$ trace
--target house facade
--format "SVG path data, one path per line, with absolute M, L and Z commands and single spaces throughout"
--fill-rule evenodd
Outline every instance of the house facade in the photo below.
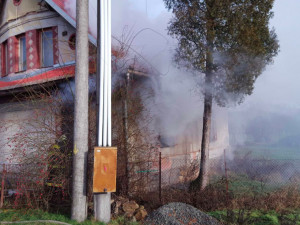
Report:
M 16 140 L 11 140 L 15 138 L 19 139 L 23 132 L 38 133 L 42 134 L 44 132 L 33 132 L 32 123 L 42 122 L 37 119 L 39 115 L 44 121 L 43 129 L 49 128 L 53 129 L 57 129 L 58 120 L 55 115 L 53 107 L 49 104 L 49 98 L 39 98 L 43 95 L 48 96 L 47 90 L 43 90 L 45 86 L 57 85 L 61 83 L 66 83 L 66 78 L 73 79 L 75 72 L 75 45 L 76 37 L 75 20 L 64 11 L 64 1 L 60 0 L 51 1 L 35 0 L 2 0 L 0 3 L 0 119 L 1 123 L 0 128 L 0 163 L 17 162 L 17 158 L 12 156 L 14 149 L 19 147 Z M 33 137 L 43 143 L 47 139 L 50 144 L 55 142 L 55 131 L 49 136 L 41 135 Z M 39 146 L 31 145 L 32 151 Z M 39 96 L 33 97 L 38 93 L 44 93 Z M 26 123 L 32 126 L 24 127 Z

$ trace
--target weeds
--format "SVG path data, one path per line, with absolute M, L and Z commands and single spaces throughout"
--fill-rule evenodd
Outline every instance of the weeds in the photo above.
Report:
M 52 224 L 54 223 L 49 223 L 45 222 L 45 223 L 40 222 L 36 223 L 33 221 L 41 220 L 49 220 L 63 222 L 74 225 L 105 225 L 104 223 L 95 221 L 93 218 L 89 218 L 89 219 L 81 223 L 79 223 L 70 219 L 69 220 L 69 215 L 57 214 L 47 212 L 40 210 L 27 209 L 27 210 L 23 209 L 21 210 L 4 210 L 0 211 L 0 224 L 2 220 L 3 221 L 13 222 L 14 221 L 32 221 L 30 224 Z M 125 218 L 123 217 L 119 217 L 114 219 L 108 224 L 111 225 L 137 225 L 140 223 L 136 222 L 129 221 Z

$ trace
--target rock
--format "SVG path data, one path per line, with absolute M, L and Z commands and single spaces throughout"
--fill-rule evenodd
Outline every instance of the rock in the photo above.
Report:
M 134 201 L 128 201 L 130 202 L 125 202 L 122 207 L 123 211 L 126 213 L 134 213 L 135 210 L 139 208 L 139 205 Z
M 129 201 L 127 198 L 120 196 L 119 195 L 118 199 L 122 204 Z
M 116 198 L 112 204 L 111 203 L 112 209 L 112 213 L 117 216 L 118 214 L 119 216 L 120 211 L 122 211 L 120 208 L 122 204 L 123 203 L 119 200 L 118 199 L 120 198 Z
M 133 212 L 127 212 L 127 214 L 126 212 L 124 216 L 128 219 L 132 218 L 133 216 Z
M 147 211 L 145 210 L 144 206 L 140 206 L 134 201 L 128 201 L 130 200 L 121 196 L 117 196 L 114 198 L 114 202 L 112 204 L 112 212 L 114 216 L 118 216 L 122 215 L 123 216 L 127 219 L 131 221 L 140 221 L 144 219 L 147 215 Z
M 131 222 L 136 222 L 137 220 L 134 215 L 131 220 Z
M 190 205 L 183 203 L 170 203 L 161 207 L 157 210 L 153 212 L 146 218 L 145 225 L 180 225 L 184 224 L 189 225 L 221 225 L 221 223 L 212 217 L 197 209 Z
M 147 215 L 148 215 L 146 210 L 145 210 L 143 206 L 141 207 L 137 210 L 137 211 L 135 215 L 136 220 L 139 221 L 143 220 Z

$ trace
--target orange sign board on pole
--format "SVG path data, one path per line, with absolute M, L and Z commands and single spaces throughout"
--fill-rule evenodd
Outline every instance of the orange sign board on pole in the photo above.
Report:
M 93 192 L 96 193 L 111 192 L 115 192 L 116 190 L 116 185 L 117 163 L 117 148 L 115 147 L 95 147 L 94 150 L 94 166 L 93 187 Z

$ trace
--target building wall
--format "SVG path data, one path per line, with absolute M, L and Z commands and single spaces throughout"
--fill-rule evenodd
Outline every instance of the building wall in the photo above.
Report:
M 19 163 L 27 157 L 31 157 L 31 154 L 35 152 L 44 152 L 50 145 L 55 143 L 55 117 L 53 113 L 51 113 L 51 109 L 45 102 L 38 100 L 40 101 L 35 101 L 9 102 L 0 104 L 0 119 L 1 123 L 0 128 L 0 163 Z
M 65 73 L 65 75 L 74 75 L 75 57 L 75 49 L 71 47 L 69 41 L 72 36 L 76 34 L 76 30 L 62 17 L 56 12 L 47 8 L 45 1 L 37 0 L 21 0 L 20 5 L 15 5 L 13 0 L 0 1 L 0 7 L 3 3 L 2 11 L 0 13 L 0 162 L 7 161 L 7 155 L 11 158 L 16 149 L 16 142 L 11 141 L 12 138 L 18 138 L 20 133 L 30 133 L 35 140 L 45 148 L 49 148 L 49 142 L 53 142 L 55 139 L 52 132 L 55 125 L 55 113 L 51 112 L 51 108 L 47 109 L 51 104 L 46 105 L 41 101 L 37 101 L 33 104 L 25 99 L 19 102 L 13 102 L 17 100 L 13 95 L 4 98 L 10 98 L 10 101 L 4 101 L 3 96 L 8 94 L 8 91 L 4 93 L 4 90 L 22 87 L 22 82 L 25 82 L 24 86 L 39 85 L 56 79 L 53 73 L 58 74 Z M 53 43 L 54 65 L 46 68 L 41 68 L 40 61 L 40 35 L 46 29 L 50 29 L 53 33 Z M 19 71 L 19 36 L 23 34 L 26 38 L 26 62 L 27 67 L 26 71 Z M 8 54 L 9 74 L 3 72 L 4 43 L 7 43 L 8 49 Z M 33 152 L 37 150 L 38 146 L 29 145 L 25 148 Z M 37 81 L 33 80 L 41 74 L 47 77 Z M 35 117 L 38 113 L 40 117 L 44 122 L 39 124 L 40 120 Z M 17 89 L 24 93 L 28 89 Z M 40 125 L 46 123 L 47 126 L 41 127 Z M 64 74 L 57 76 L 64 78 Z M 17 162 L 19 158 L 13 158 Z M 9 86 L 8 83 L 14 83 Z M 18 95 L 17 91 L 13 92 Z M 37 132 L 33 132 L 35 128 Z
M 7 42 L 9 45 L 9 56 L 8 62 L 14 65 L 9 64 L 9 76 L 20 75 L 18 68 L 18 57 L 19 53 L 18 44 L 18 36 L 23 34 L 26 35 L 27 71 L 21 73 L 31 72 L 31 70 L 38 70 L 44 68 L 40 68 L 40 50 L 39 35 L 45 29 L 51 29 L 52 27 L 54 45 L 53 49 L 54 59 L 54 66 L 57 66 L 74 63 L 75 59 L 75 50 L 69 47 L 69 40 L 72 35 L 76 33 L 74 28 L 57 13 L 39 5 L 37 0 L 23 0 L 19 6 L 15 6 L 12 0 L 10 1 L 5 1 L 3 10 L 2 11 L 2 19 L 0 27 L 0 48 L 4 48 L 3 44 Z M 1 51 L 1 61 L 3 61 L 3 51 Z M 1 76 L 6 76 L 2 70 Z M 31 36 L 27 36 L 29 32 Z M 32 52 L 31 46 L 33 46 L 33 50 Z M 13 42 L 10 42 L 12 38 Z M 4 64 L 2 63 L 2 69 Z
M 1 18 L 0 25 L 1 26 L 5 23 L 6 23 L 19 17 L 22 17 L 27 14 L 31 12 L 36 12 L 44 10 L 46 10 L 42 7 L 41 7 L 39 3 L 42 1 L 38 0 L 22 0 L 19 5 L 15 5 L 14 2 L 14 0 L 4 0 L 3 2 L 4 6 L 3 9 L 4 9 L 1 14 Z
M 203 119 L 200 115 L 199 118 L 188 125 L 184 132 L 176 137 L 174 141 L 174 145 L 169 147 L 165 147 L 161 148 L 162 157 L 168 157 L 177 158 L 186 157 L 187 154 L 190 160 L 192 160 L 200 157 L 201 144 L 202 136 L 202 119 Z M 228 121 L 228 117 L 227 110 L 214 105 L 213 109 L 212 122 L 211 138 L 210 145 L 209 158 L 212 159 L 217 158 L 223 155 L 224 149 L 229 149 L 229 138 Z

